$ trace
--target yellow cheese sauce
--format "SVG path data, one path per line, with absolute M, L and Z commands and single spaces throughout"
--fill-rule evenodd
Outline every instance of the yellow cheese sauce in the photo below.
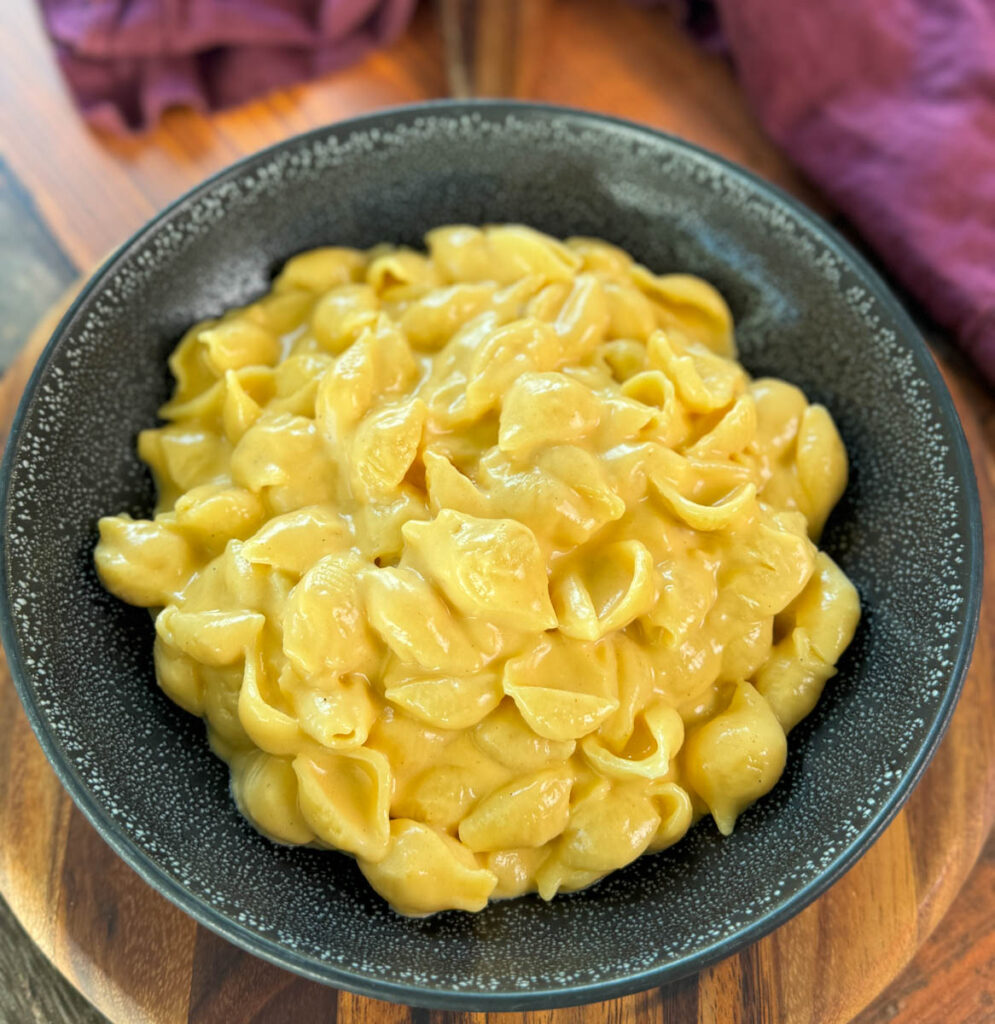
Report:
M 482 908 L 493 899 L 580 889 L 642 855 L 674 844 L 705 813 L 728 835 L 742 810 L 774 787 L 785 765 L 786 735 L 814 706 L 860 618 L 856 589 L 815 542 L 847 479 L 847 456 L 830 415 L 787 382 L 750 378 L 736 359 L 731 315 L 719 292 L 696 276 L 653 274 L 614 246 L 586 238 L 558 241 L 523 226 L 442 227 L 427 234 L 427 253 L 383 245 L 368 251 L 324 247 L 292 258 L 261 300 L 190 328 L 169 360 L 177 384 L 158 427 L 141 433 L 137 450 L 154 474 L 159 500 L 153 520 L 104 517 L 95 556 L 101 580 L 117 596 L 154 613 L 156 678 L 172 700 L 205 720 L 212 749 L 229 763 L 237 805 L 257 829 L 277 842 L 335 848 L 354 855 L 370 884 L 404 915 Z

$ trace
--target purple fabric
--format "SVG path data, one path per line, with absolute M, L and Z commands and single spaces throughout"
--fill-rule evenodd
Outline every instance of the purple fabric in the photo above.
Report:
M 995 384 L 995 0 L 637 0 L 644 4 L 666 2 L 683 9 L 689 26 L 705 43 L 727 47 L 765 129 L 867 238 L 897 278 L 943 326 L 952 330 L 991 384 Z M 395 37 L 407 23 L 416 0 L 40 0 L 65 73 L 87 118 L 95 125 L 117 132 L 148 126 L 172 104 L 209 109 L 237 103 L 263 91 L 341 67 Z
M 85 116 L 93 126 L 118 134 L 151 126 L 168 107 L 180 105 L 209 110 L 236 104 L 268 90 L 331 71 L 358 60 L 373 47 L 389 43 L 405 28 L 417 0 L 41 0 L 42 10 L 64 74 Z
M 692 30 L 711 6 L 717 11 L 724 42 L 764 128 L 862 233 L 899 281 L 946 328 L 950 329 L 991 385 L 995 385 L 995 0 L 731 0 L 687 0 L 681 5 Z

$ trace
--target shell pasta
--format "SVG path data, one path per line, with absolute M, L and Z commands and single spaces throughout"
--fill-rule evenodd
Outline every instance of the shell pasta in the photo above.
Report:
M 816 541 L 848 478 L 846 453 L 830 414 L 783 380 L 751 378 L 737 361 L 730 310 L 714 287 L 688 274 L 655 275 L 610 244 L 580 237 L 561 242 L 523 226 L 443 227 L 428 233 L 426 253 L 382 244 L 368 251 L 323 247 L 291 258 L 262 299 L 190 328 L 169 359 L 176 390 L 137 447 L 154 476 L 159 500 L 152 519 L 103 518 L 94 560 L 105 587 L 125 601 L 153 610 L 156 678 L 168 697 L 205 721 L 212 750 L 230 764 L 233 796 L 252 825 L 276 842 L 333 848 L 353 855 L 370 884 L 402 914 L 479 909 L 494 899 L 577 890 L 636 859 L 676 843 L 705 814 L 727 835 L 744 809 L 773 788 L 784 768 L 788 732 L 813 709 L 861 614 L 855 588 Z

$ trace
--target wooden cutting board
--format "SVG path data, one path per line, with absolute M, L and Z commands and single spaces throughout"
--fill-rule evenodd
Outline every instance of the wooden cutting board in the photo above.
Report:
M 0 658 L 0 890 L 32 937 L 62 973 L 114 1022 L 233 1024 L 337 1020 L 343 1024 L 421 1022 L 471 1024 L 498 1017 L 536 1024 L 596 1021 L 719 1024 L 760 1021 L 823 1024 L 849 1022 L 903 970 L 951 904 L 974 865 L 995 816 L 995 689 L 992 685 L 992 639 L 995 635 L 995 564 L 988 563 L 978 643 L 963 695 L 938 753 L 902 812 L 863 858 L 819 900 L 768 937 L 700 974 L 670 987 L 582 1008 L 511 1015 L 459 1014 L 409 1009 L 331 989 L 299 978 L 244 953 L 195 923 L 143 882 L 107 847 L 65 794 L 32 734 Z M 974 455 L 986 522 L 986 549 L 995 540 L 995 449 L 993 401 L 971 382 L 969 371 L 944 367 Z M 68 297 L 39 326 L 27 348 L 0 384 L 0 443 L 5 441 L 20 392 Z M 949 1001 L 920 999 L 909 1013 L 896 1017 L 887 1006 L 866 1020 L 923 1024 L 951 1021 Z

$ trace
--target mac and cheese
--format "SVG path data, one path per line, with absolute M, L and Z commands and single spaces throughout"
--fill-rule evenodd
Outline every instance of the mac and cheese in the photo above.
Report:
M 326 247 L 291 258 L 263 299 L 191 328 L 170 358 L 176 392 L 137 446 L 159 489 L 154 519 L 103 518 L 95 559 L 103 583 L 123 600 L 154 610 L 156 675 L 166 695 L 206 721 L 211 747 L 230 764 L 234 797 L 254 826 L 277 842 L 335 848 L 353 855 L 372 886 L 403 914 L 480 909 L 491 899 L 580 889 L 646 853 L 673 845 L 702 814 L 728 834 L 743 809 L 770 790 L 784 769 L 787 732 L 812 709 L 860 617 L 856 590 L 815 541 L 847 481 L 847 456 L 829 413 L 787 382 L 750 378 L 736 360 L 731 313 L 715 288 L 690 275 L 655 275 L 615 247 L 583 237 L 560 242 L 522 226 L 449 227 L 429 232 L 426 254 L 385 245 L 366 251 Z

